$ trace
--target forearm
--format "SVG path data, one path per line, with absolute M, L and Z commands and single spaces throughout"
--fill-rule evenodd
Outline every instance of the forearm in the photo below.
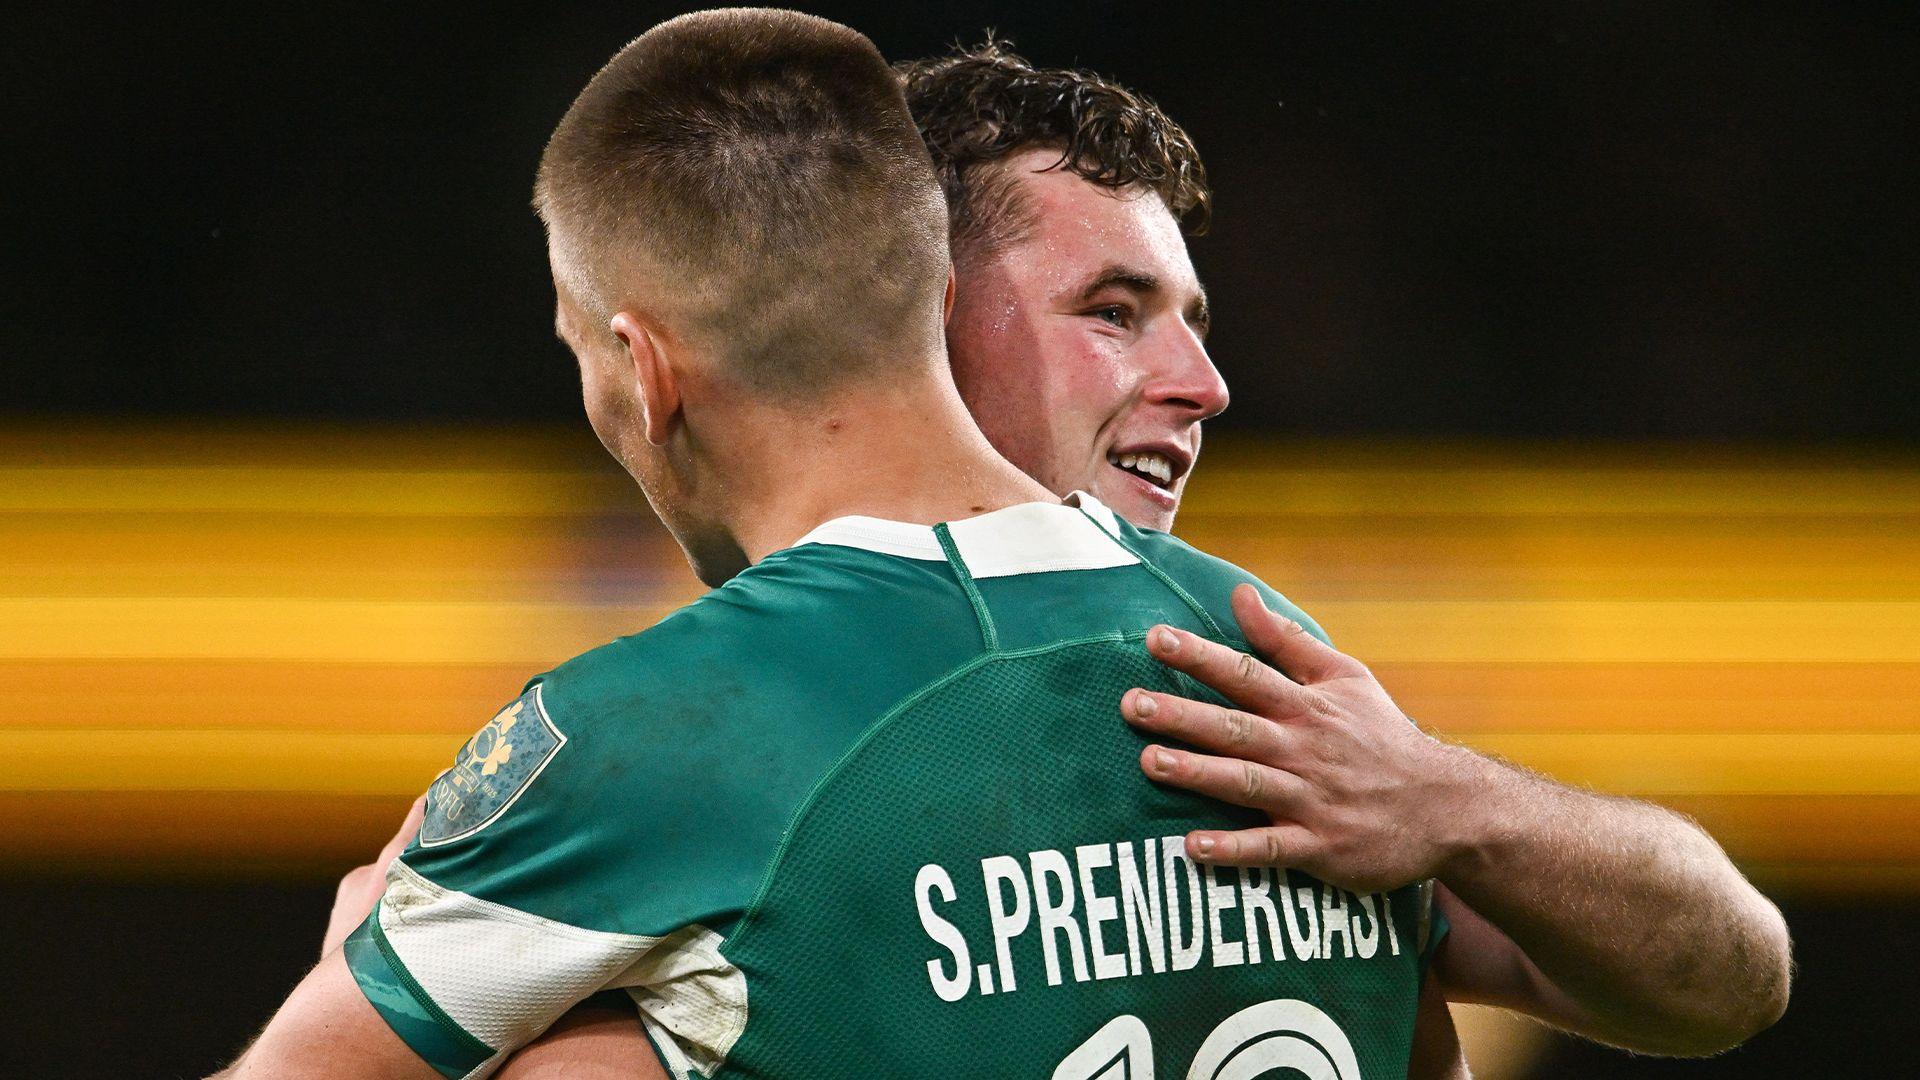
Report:
M 1737 1044 L 1776 1020 L 1786 1004 L 1790 969 L 1788 932 L 1776 908 L 1748 883 L 1709 836 L 1681 816 L 1646 803 L 1571 789 L 1522 770 L 1461 749 L 1462 799 L 1445 817 L 1457 830 L 1438 880 L 1515 942 L 1547 980 L 1577 1006 L 1579 1033 L 1643 1052 L 1682 1055 L 1710 1054 Z
M 588 1004 L 576 1007 L 532 1044 L 511 1057 L 496 1076 L 496 1080 L 667 1080 L 667 1073 L 647 1037 L 635 1011 Z
M 1185 631 L 1158 626 L 1147 636 L 1150 654 L 1226 697 L 1231 707 L 1140 689 L 1122 699 L 1122 712 L 1130 724 L 1168 741 L 1143 748 L 1140 767 L 1154 780 L 1266 813 L 1266 824 L 1234 830 L 1198 830 L 1187 837 L 1188 856 L 1213 865 L 1287 865 L 1353 891 L 1368 892 L 1434 877 L 1479 914 L 1490 934 L 1452 943 L 1470 982 L 1460 984 L 1583 1034 L 1648 1053 L 1706 1054 L 1733 1046 L 1774 1021 L 1785 1007 L 1790 947 L 1780 913 L 1748 884 L 1714 842 L 1685 819 L 1650 805 L 1573 790 L 1424 734 L 1413 726 L 1365 666 L 1264 607 L 1255 591 L 1242 585 L 1233 595 L 1234 614 L 1249 644 L 1279 669 Z
M 338 950 L 327 955 L 296 987 L 245 1054 L 215 1076 L 243 1080 L 341 1080 L 348 1077 L 369 1080 L 436 1080 L 439 1074 L 398 1037 L 360 991 Z

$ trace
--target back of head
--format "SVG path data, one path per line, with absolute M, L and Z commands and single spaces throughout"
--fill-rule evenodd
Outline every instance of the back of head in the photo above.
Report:
M 769 9 L 728 9 L 690 14 L 662 23 L 623 48 L 589 83 L 557 127 L 542 158 L 534 202 L 548 228 L 558 287 L 583 315 L 585 333 L 607 333 L 610 316 L 628 307 L 646 311 L 718 361 L 719 374 L 749 391 L 771 398 L 801 397 L 940 348 L 940 311 L 948 267 L 945 205 L 927 153 L 906 107 L 899 82 L 870 41 L 847 27 L 811 16 Z
M 954 259 L 963 265 L 968 257 L 1023 238 L 1033 222 L 1016 186 L 1000 165 L 1022 151 L 1039 148 L 1059 151 L 1059 166 L 1095 184 L 1116 189 L 1137 186 L 1154 192 L 1194 235 L 1205 233 L 1212 201 L 1204 167 L 1190 136 L 1150 99 L 1088 71 L 1037 68 L 991 36 L 980 45 L 898 66 L 909 106 L 929 148 L 948 203 Z

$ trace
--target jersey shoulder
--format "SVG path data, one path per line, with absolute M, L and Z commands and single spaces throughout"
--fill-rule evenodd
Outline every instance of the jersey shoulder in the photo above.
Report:
M 723 1055 L 744 1015 L 744 982 L 717 954 L 718 941 L 749 905 L 777 851 L 786 824 L 820 779 L 891 703 L 972 659 L 982 647 L 973 612 L 946 567 L 828 545 L 810 545 L 775 555 L 644 632 L 593 649 L 540 676 L 464 745 L 429 792 L 424 830 L 389 871 L 387 894 L 345 948 L 352 976 L 394 1031 L 445 1076 L 482 1075 L 573 1003 L 606 986 L 631 986 L 664 1000 L 693 1024 L 662 1044 L 708 1048 L 707 1067 Z
M 944 566 L 826 545 L 811 545 L 776 554 L 650 628 L 581 654 L 529 682 L 523 693 L 470 740 L 429 791 L 426 826 L 404 861 L 438 885 L 551 920 L 612 932 L 658 936 L 693 922 L 724 923 L 745 907 L 794 809 L 851 743 L 893 704 L 978 654 L 980 643 L 972 610 Z
M 898 699 L 933 673 L 966 661 L 979 646 L 970 609 L 946 566 L 829 545 L 809 545 L 776 553 L 649 628 L 575 657 L 529 683 L 541 685 L 551 708 L 590 728 L 611 748 L 630 738 L 652 742 L 714 731 L 746 738 L 773 726 L 790 735 L 804 703 L 812 723 L 821 708 L 856 714 L 872 711 L 877 700 Z
M 1201 604 L 1230 637 L 1240 638 L 1229 603 L 1232 590 L 1242 583 L 1253 584 L 1271 610 L 1297 622 L 1319 639 L 1330 644 L 1330 640 L 1319 624 L 1285 596 L 1254 574 L 1228 561 L 1206 553 L 1167 533 L 1135 527 L 1122 520 L 1117 524 L 1127 542 L 1188 592 Z

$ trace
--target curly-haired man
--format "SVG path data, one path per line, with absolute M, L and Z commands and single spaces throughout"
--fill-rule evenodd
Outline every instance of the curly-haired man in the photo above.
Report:
M 1238 667 L 1197 640 L 1178 664 L 1249 707 L 1234 715 L 1171 702 L 1143 719 L 1132 696 L 1127 714 L 1149 732 L 1212 748 L 1220 758 L 1169 750 L 1175 762 L 1155 777 L 1266 810 L 1280 827 L 1189 840 L 1196 858 L 1223 863 L 1289 862 L 1337 879 L 1436 877 L 1438 906 L 1452 928 L 1437 954 L 1434 975 L 1451 1000 L 1500 1004 L 1595 1039 L 1648 1054 L 1705 1054 L 1728 1048 L 1771 1023 L 1784 1007 L 1789 975 L 1786 930 L 1776 910 L 1746 882 L 1713 841 L 1688 821 L 1651 805 L 1579 792 L 1424 737 L 1408 738 L 1397 709 L 1364 668 L 1346 657 L 1301 655 L 1310 635 L 1275 636 L 1297 680 L 1318 669 L 1338 684 L 1343 723 L 1396 749 L 1367 756 L 1358 741 L 1329 734 L 1325 747 L 1351 759 L 1342 771 L 1235 732 L 1282 732 L 1286 679 L 1267 667 L 1242 684 Z M 957 283 L 948 350 L 969 409 L 1002 454 L 1056 491 L 1090 490 L 1143 526 L 1168 529 L 1193 458 L 1175 438 L 1158 475 L 1143 476 L 1139 457 L 1182 420 L 1192 420 L 1191 445 L 1198 450 L 1199 422 L 1227 400 L 1202 350 L 1208 312 L 1174 222 L 1204 232 L 1211 201 L 1200 159 L 1184 132 L 1149 102 L 1091 73 L 1039 69 L 993 43 L 904 66 L 913 108 L 948 195 Z M 1286 795 L 1288 779 L 1311 770 L 1321 789 L 1306 803 Z M 1248 765 L 1269 781 L 1266 799 L 1246 797 Z

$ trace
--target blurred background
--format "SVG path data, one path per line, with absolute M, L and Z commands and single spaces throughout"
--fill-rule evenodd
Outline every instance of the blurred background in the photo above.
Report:
M 814 5 L 906 59 L 997 28 L 1037 63 L 1093 67 L 1154 96 L 1199 142 L 1216 186 L 1215 230 L 1192 247 L 1215 304 L 1214 357 L 1234 389 L 1234 408 L 1214 424 L 1179 527 L 1188 540 L 1253 569 L 1308 609 L 1426 725 L 1572 782 L 1656 800 L 1699 817 L 1789 915 L 1802 967 L 1788 1018 L 1741 1050 L 1704 1064 L 1634 1060 L 1476 1010 L 1464 1018 L 1480 1077 L 1891 1075 L 1920 979 L 1920 474 L 1915 182 L 1920 31 L 1911 5 L 1359 5 L 889 4 Z M 617 46 L 676 9 L 651 5 L 185 10 L 73 4 L 15 21 L 0 46 L 0 362 L 0 747 L 0 976 L 16 993 L 0 1017 L 0 1075 L 199 1076 L 227 1060 L 312 961 L 338 874 L 371 857 L 454 749 L 528 676 L 699 594 L 677 551 L 585 428 L 572 361 L 553 339 L 542 235 L 526 204 L 542 141 L 580 86 Z

